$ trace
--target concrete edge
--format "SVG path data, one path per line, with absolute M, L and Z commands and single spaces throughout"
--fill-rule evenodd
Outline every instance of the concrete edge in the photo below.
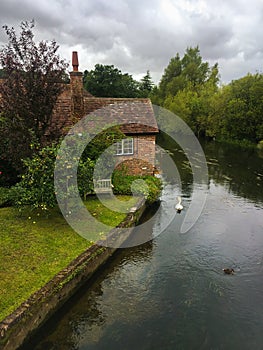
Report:
M 13 312 L 0 323 L 0 350 L 15 350 L 24 343 L 26 339 L 52 316 L 80 287 L 89 280 L 94 273 L 111 257 L 118 248 L 112 248 L 104 247 L 102 241 L 98 241 L 77 257 L 65 268 L 52 278 L 49 282 L 36 292 L 34 293 Z M 131 228 L 120 243 L 120 237 L 116 237 L 117 233 L 116 229 L 112 229 L 107 237 L 111 240 L 117 240 L 120 246 L 129 238 L 132 233 L 134 227 L 142 215 L 146 208 L 143 199 L 140 199 L 132 210 L 121 223 L 118 227 L 124 227 Z

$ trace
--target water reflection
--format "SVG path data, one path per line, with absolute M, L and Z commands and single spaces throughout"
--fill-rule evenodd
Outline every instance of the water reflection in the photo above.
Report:
M 228 189 L 228 191 L 245 198 L 262 203 L 263 181 L 263 161 L 258 156 L 258 151 L 253 149 L 245 150 L 243 148 L 236 146 L 223 145 L 215 142 L 205 143 L 204 146 L 208 164 L 210 177 L 214 182 L 223 186 Z
M 219 184 L 228 189 L 229 192 L 232 192 L 239 196 L 253 200 L 262 203 L 263 183 L 263 162 L 260 156 L 260 151 L 256 149 L 245 149 L 239 146 L 232 145 L 215 142 L 200 140 L 205 153 L 209 172 L 209 179 L 214 183 Z M 182 191 L 186 196 L 191 197 L 193 182 L 191 167 L 189 162 L 182 149 L 178 146 L 174 140 L 163 133 L 160 133 L 158 141 L 160 145 L 167 150 L 177 165 L 180 173 L 182 185 Z M 174 183 L 175 179 L 174 174 L 169 172 L 165 174 L 169 183 Z M 165 170 L 169 168 L 164 166 Z M 162 163 L 161 158 L 159 163 Z
M 245 151 L 237 147 L 209 143 L 204 145 L 209 168 L 209 183 L 200 187 L 200 191 L 208 189 L 208 197 L 203 213 L 193 228 L 186 234 L 180 234 L 180 226 L 186 212 L 177 215 L 166 230 L 152 241 L 138 247 L 121 250 L 104 269 L 71 300 L 24 349 L 55 349 L 102 350 L 121 349 L 134 350 L 184 349 L 261 350 L 263 342 L 262 330 L 263 326 L 263 196 L 262 159 L 253 151 Z M 165 187 L 161 203 L 162 211 L 174 210 L 170 205 L 178 191 L 182 194 L 186 210 L 191 199 L 192 192 L 191 175 L 185 158 L 176 145 L 169 144 L 169 140 L 163 140 L 178 165 L 182 184 L 181 188 L 172 181 Z M 153 227 L 148 228 L 149 232 L 141 233 L 153 235 L 163 217 L 160 212 Z M 221 269 L 225 267 L 233 267 L 236 272 L 234 276 L 226 276 Z

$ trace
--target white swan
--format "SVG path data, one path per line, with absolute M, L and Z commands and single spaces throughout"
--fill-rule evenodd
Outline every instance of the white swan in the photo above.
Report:
M 181 204 L 182 200 L 183 199 L 179 196 L 176 198 L 178 199 L 178 203 L 176 204 L 175 208 L 179 214 L 181 211 L 182 209 L 183 211 L 183 205 Z

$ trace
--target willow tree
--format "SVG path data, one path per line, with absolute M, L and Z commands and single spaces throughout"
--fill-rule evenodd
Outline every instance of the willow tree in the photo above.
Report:
M 4 25 L 3 28 L 8 38 L 8 42 L 0 51 L 0 62 L 4 74 L 4 78 L 1 82 L 0 86 L 1 102 L 1 120 L 0 131 L 2 136 L 0 143 L 1 156 L 2 161 L 9 162 L 16 169 L 20 171 L 22 165 L 21 158 L 29 157 L 32 153 L 31 143 L 34 141 L 41 145 L 43 137 L 50 125 L 52 116 L 52 112 L 58 97 L 63 88 L 62 82 L 65 77 L 66 69 L 68 65 L 57 53 L 59 46 L 54 40 L 50 42 L 46 41 L 35 42 L 33 30 L 34 26 L 34 21 L 29 22 L 25 21 L 20 24 L 21 31 L 18 35 L 14 28 Z

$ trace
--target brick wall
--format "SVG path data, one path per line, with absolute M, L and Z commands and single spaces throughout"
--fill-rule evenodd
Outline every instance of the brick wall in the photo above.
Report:
M 126 155 L 116 156 L 117 167 L 115 167 L 121 169 L 123 165 L 127 170 L 129 174 L 134 175 L 153 175 L 154 168 L 155 164 L 155 135 L 140 135 L 136 136 L 133 136 L 134 140 L 134 154 L 125 156 Z

